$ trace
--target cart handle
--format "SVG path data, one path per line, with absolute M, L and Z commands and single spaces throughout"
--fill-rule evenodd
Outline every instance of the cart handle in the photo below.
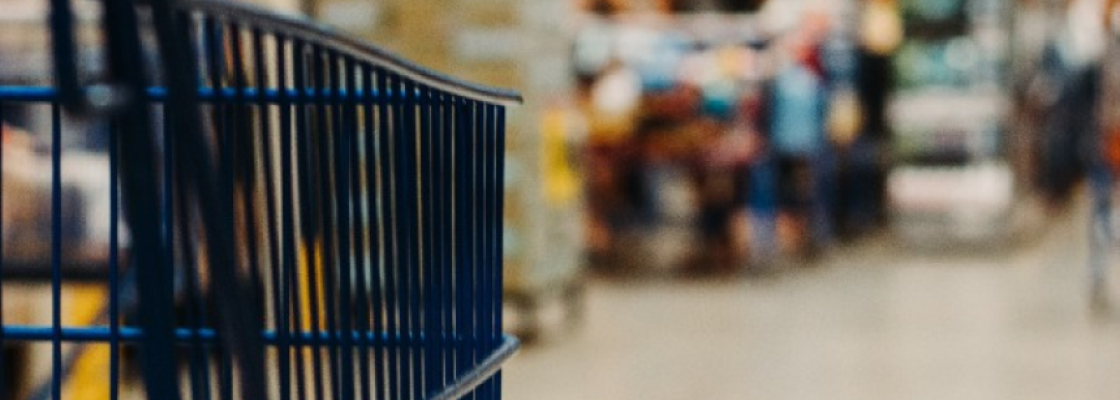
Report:
M 419 65 L 368 43 L 361 39 L 338 31 L 319 22 L 298 16 L 281 14 L 243 2 L 223 0 L 178 0 L 175 6 L 181 10 L 203 11 L 218 16 L 225 16 L 237 21 L 250 23 L 255 27 L 280 35 L 299 38 L 308 42 L 328 43 L 358 59 L 375 65 L 382 66 L 389 71 L 443 91 L 487 102 L 505 105 L 518 105 L 524 100 L 517 92 L 464 81 Z

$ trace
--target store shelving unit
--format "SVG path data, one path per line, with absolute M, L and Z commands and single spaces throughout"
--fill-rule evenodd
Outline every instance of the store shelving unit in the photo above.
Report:
M 967 240 L 1000 238 L 1007 234 L 1015 196 L 1014 171 L 1008 160 L 1007 121 L 1010 106 L 1006 73 L 1010 50 L 1008 34 L 1010 3 L 1002 0 L 965 1 L 961 0 L 918 1 L 904 0 L 900 4 L 906 31 L 906 40 L 893 58 L 899 85 L 890 106 L 889 117 L 893 132 L 891 153 L 893 164 L 887 184 L 893 228 L 910 239 L 928 243 L 930 239 Z

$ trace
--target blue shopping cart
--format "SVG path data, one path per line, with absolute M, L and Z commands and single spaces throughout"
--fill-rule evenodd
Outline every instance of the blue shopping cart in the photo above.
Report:
M 0 120 L 5 126 L 0 146 L 0 238 L 0 343 L 7 354 L 0 365 L 0 391 L 6 398 L 295 399 L 500 399 L 500 364 L 515 352 L 518 340 L 501 334 L 503 170 L 505 107 L 521 101 L 515 93 L 464 83 L 416 66 L 379 49 L 309 22 L 219 0 L 105 0 L 91 21 L 75 20 L 70 0 L 51 0 L 50 30 L 55 69 L 52 79 L 18 85 L 0 79 Z M 94 44 L 104 49 L 96 69 L 75 55 L 87 48 L 89 24 L 97 24 Z M 101 152 L 67 144 L 101 135 L 105 138 Z

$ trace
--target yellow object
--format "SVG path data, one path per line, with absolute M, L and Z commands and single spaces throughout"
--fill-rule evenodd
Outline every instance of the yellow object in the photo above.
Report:
M 542 163 L 544 172 L 545 198 L 549 205 L 557 207 L 565 206 L 575 201 L 579 193 L 580 181 L 575 169 L 571 164 L 571 157 L 566 137 L 569 128 L 566 113 L 560 109 L 552 109 L 545 112 L 542 118 Z
M 297 268 L 297 278 L 300 292 L 299 297 L 301 312 L 300 330 L 305 333 L 311 330 L 312 324 L 316 324 L 319 329 L 326 329 L 323 271 L 323 248 L 321 235 L 310 239 L 300 243 Z M 314 274 L 316 284 L 316 295 L 314 304 L 318 309 L 318 321 L 313 321 L 311 313 L 312 299 L 310 292 L 312 279 L 310 274 Z M 302 354 L 296 353 L 300 350 L 292 349 L 293 355 L 308 360 L 312 358 L 316 350 L 309 347 L 303 347 Z M 308 262 L 305 246 L 312 246 L 314 262 Z M 308 373 L 311 371 L 304 371 L 299 373 Z
M 110 362 L 110 346 L 106 344 L 86 345 L 77 356 L 73 368 L 64 383 L 63 392 L 68 394 L 67 398 L 82 400 L 108 400 L 110 392 L 109 372 Z M 64 325 L 69 326 L 88 326 L 97 324 L 101 311 L 105 308 L 108 297 L 107 287 L 99 285 L 67 286 L 64 292 L 67 296 Z
M 893 53 L 903 41 L 904 35 L 903 23 L 895 1 L 880 0 L 872 1 L 865 6 L 859 34 L 861 44 L 873 53 L 880 55 L 887 55 Z
M 300 293 L 301 319 L 300 328 L 305 332 L 309 331 L 315 323 L 319 329 L 326 329 L 326 316 L 323 280 L 323 251 L 321 238 L 316 237 L 312 240 L 314 263 L 308 263 L 304 249 L 299 249 L 299 261 L 297 271 L 301 271 L 297 276 Z M 312 280 L 310 274 L 314 274 L 314 281 L 319 284 L 316 287 L 316 296 L 314 304 L 317 308 L 319 318 L 317 322 L 312 321 L 311 308 L 313 304 L 310 295 L 311 284 Z
M 854 92 L 850 91 L 840 91 L 832 100 L 829 110 L 827 124 L 828 122 L 829 133 L 833 142 L 842 146 L 848 146 L 857 138 L 863 126 L 862 113 L 862 108 L 860 103 Z

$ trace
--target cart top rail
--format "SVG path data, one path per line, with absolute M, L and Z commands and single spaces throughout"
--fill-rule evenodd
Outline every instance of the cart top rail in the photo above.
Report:
M 271 31 L 275 34 L 310 42 L 329 44 L 335 49 L 363 61 L 384 67 L 390 71 L 438 90 L 487 102 L 505 105 L 514 105 L 522 102 L 522 96 L 515 91 L 487 86 L 464 81 L 419 65 L 370 44 L 358 38 L 338 31 L 331 27 L 306 18 L 281 14 L 239 2 L 216 0 L 183 0 L 175 3 L 183 9 L 190 11 L 200 11 L 212 16 L 223 17 L 250 25 L 255 29 Z

